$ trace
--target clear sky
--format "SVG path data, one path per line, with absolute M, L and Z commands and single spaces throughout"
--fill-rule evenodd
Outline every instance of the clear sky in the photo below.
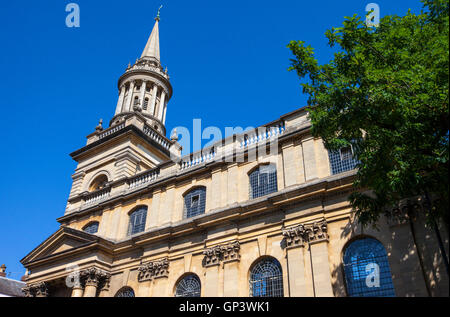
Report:
M 404 15 L 409 8 L 418 13 L 423 5 L 417 0 L 367 0 L 316 1 L 284 0 L 275 1 L 233 0 L 222 1 L 142 0 L 113 1 L 99 0 L 57 0 L 35 1 L 0 1 L 0 106 L 3 119 L 0 126 L 2 141 L 0 196 L 0 264 L 6 263 L 11 278 L 19 278 L 25 271 L 19 261 L 59 228 L 55 219 L 63 215 L 71 184 L 71 177 L 77 164 L 67 155 L 85 145 L 85 136 L 93 132 L 101 117 L 107 125 L 114 113 L 117 101 L 117 81 L 129 62 L 133 63 L 141 54 L 152 28 L 158 7 L 162 4 L 160 28 L 161 63 L 168 67 L 174 94 L 168 106 L 166 126 L 169 133 L 174 126 L 184 126 L 191 129 L 193 118 L 202 118 L 202 127 L 215 126 L 219 128 L 257 126 L 270 122 L 289 112 L 306 105 L 307 97 L 302 94 L 296 74 L 288 72 L 290 52 L 286 47 L 290 40 L 303 40 L 314 47 L 321 63 L 327 62 L 333 56 L 324 34 L 327 29 L 341 25 L 344 17 L 356 13 L 364 17 L 366 4 L 374 1 L 380 6 L 382 16 L 390 14 Z M 71 2 L 78 3 L 81 13 L 80 28 L 67 28 L 65 6 Z

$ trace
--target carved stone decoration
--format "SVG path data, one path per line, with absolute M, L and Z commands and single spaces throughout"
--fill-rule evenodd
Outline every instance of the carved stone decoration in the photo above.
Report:
M 240 255 L 239 253 L 240 249 L 240 245 L 238 241 L 236 241 L 225 245 L 221 245 L 210 248 L 203 251 L 204 258 L 203 263 L 205 267 L 213 266 L 215 265 L 219 265 L 221 261 L 226 262 L 234 261 L 240 259 Z
M 307 243 L 311 244 L 311 243 L 323 241 L 328 241 L 327 224 L 326 220 L 324 218 L 323 220 L 309 224 L 301 224 L 295 227 L 289 228 L 283 230 L 283 235 L 285 239 L 287 248 L 298 247 L 304 246 L 306 242 Z
M 99 284 L 103 284 L 106 280 L 109 280 L 110 276 L 110 274 L 99 269 L 94 267 L 81 271 L 80 276 L 85 286 L 93 286 L 98 288 Z
M 304 240 L 305 229 L 303 225 L 300 225 L 294 228 L 284 229 L 282 233 L 286 241 L 286 243 L 287 247 L 304 246 L 305 238 Z
M 233 243 L 231 243 L 222 247 L 223 253 L 223 260 L 224 262 L 228 262 L 241 259 L 240 258 L 240 253 L 239 255 L 240 247 L 240 243 L 237 241 Z
M 48 286 L 46 282 L 41 282 L 35 284 L 29 285 L 21 290 L 25 293 L 25 297 L 48 297 Z
M 168 273 L 169 261 L 167 257 L 163 259 L 146 263 L 141 265 L 138 269 L 138 281 L 141 282 L 152 280 L 153 278 L 168 277 Z

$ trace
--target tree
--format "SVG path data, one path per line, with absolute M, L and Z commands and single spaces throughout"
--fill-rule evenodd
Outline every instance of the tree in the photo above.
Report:
M 419 15 L 409 12 L 404 16 L 386 16 L 380 19 L 379 27 L 368 27 L 362 19 L 356 15 L 345 18 L 342 27 L 330 29 L 326 33 L 330 47 L 337 47 L 333 60 L 321 66 L 315 57 L 313 48 L 302 41 L 291 41 L 288 46 L 294 55 L 289 70 L 295 71 L 302 80 L 303 92 L 309 95 L 308 109 L 312 124 L 312 135 L 322 138 L 327 149 L 336 150 L 351 145 L 359 163 L 354 185 L 355 191 L 349 197 L 350 203 L 355 211 L 358 221 L 364 225 L 375 225 L 381 214 L 393 215 L 389 208 L 405 198 L 420 196 L 433 201 L 432 207 L 426 209 L 425 215 L 429 223 L 442 222 L 448 225 L 449 184 L 448 180 L 449 154 L 449 14 L 449 0 L 423 0 L 424 8 Z

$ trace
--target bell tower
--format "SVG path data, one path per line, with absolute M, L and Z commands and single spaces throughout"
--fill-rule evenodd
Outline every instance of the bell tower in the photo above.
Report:
M 104 130 L 102 119 L 94 132 L 87 136 L 87 145 L 71 154 L 72 158 L 79 163 L 72 177 L 73 182 L 67 205 L 65 214 L 80 213 L 86 213 L 102 201 L 112 196 L 120 196 L 131 190 L 144 179 L 159 176 L 159 166 L 163 163 L 169 163 L 173 157 L 181 156 L 181 147 L 175 140 L 167 139 L 165 124 L 167 105 L 172 95 L 172 88 L 167 71 L 162 68 L 160 60 L 159 27 L 160 17 L 158 12 L 153 29 L 141 57 L 137 59 L 134 65 L 129 65 L 118 81 L 119 95 L 114 117 L 110 121 L 109 126 Z
M 159 32 L 159 25 L 160 17 L 158 12 L 153 29 L 141 57 L 137 59 L 134 65 L 129 65 L 124 74 L 120 77 L 118 82 L 119 94 L 115 115 L 111 121 L 110 126 L 119 123 L 123 118 L 135 113 L 141 113 L 146 119 L 146 123 L 151 126 L 156 130 L 165 134 L 165 124 L 167 105 L 172 95 L 172 87 L 169 80 L 170 78 L 167 72 L 167 68 L 164 70 L 161 64 L 160 57 Z

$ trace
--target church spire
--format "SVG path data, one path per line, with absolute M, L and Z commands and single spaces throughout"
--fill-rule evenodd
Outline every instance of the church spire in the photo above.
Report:
M 130 116 L 136 115 L 146 120 L 146 124 L 161 134 L 165 135 L 165 125 L 167 105 L 172 95 L 172 87 L 170 83 L 170 77 L 166 70 L 162 66 L 160 60 L 159 29 L 160 13 L 161 6 L 155 19 L 155 24 L 141 57 L 133 65 L 129 65 L 124 73 L 119 79 L 118 87 L 119 89 L 119 95 L 114 117 L 110 122 L 110 126 L 120 124 L 126 118 Z
M 158 13 L 155 19 L 155 23 L 151 34 L 149 38 L 145 48 L 142 54 L 141 58 L 147 57 L 151 57 L 156 58 L 159 62 L 160 60 L 160 56 L 159 35 L 159 30 L 160 12 L 161 6 L 158 11 Z

